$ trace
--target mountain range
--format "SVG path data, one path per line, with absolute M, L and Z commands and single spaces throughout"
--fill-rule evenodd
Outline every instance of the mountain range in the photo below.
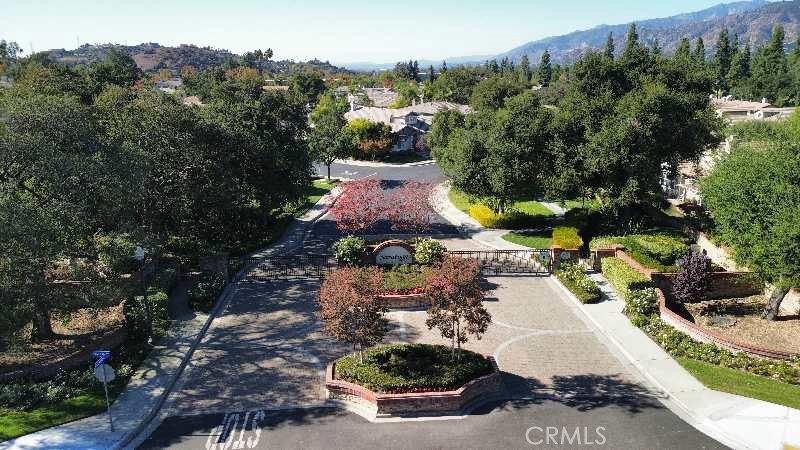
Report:
M 713 53 L 714 44 L 720 31 L 726 27 L 733 33 L 738 34 L 742 43 L 748 38 L 754 46 L 761 44 L 769 39 L 773 26 L 777 23 L 783 24 L 786 31 L 786 43 L 791 46 L 796 40 L 800 26 L 800 0 L 771 2 L 763 0 L 754 0 L 720 4 L 703 10 L 662 18 L 642 20 L 636 22 L 641 41 L 649 46 L 656 42 L 666 54 L 674 52 L 681 38 L 686 37 L 695 40 L 702 36 L 709 56 Z M 517 63 L 526 54 L 532 64 L 537 64 L 545 50 L 549 51 L 554 62 L 561 63 L 571 63 L 589 50 L 598 50 L 604 47 L 609 34 L 613 34 L 616 48 L 619 53 L 623 49 L 629 23 L 613 25 L 600 25 L 593 28 L 529 42 L 497 55 L 477 55 L 445 58 L 449 66 L 480 64 L 489 59 L 507 57 Z M 185 45 L 174 47 L 162 46 L 155 43 L 144 43 L 133 46 L 123 46 L 143 70 L 167 69 L 177 72 L 183 65 L 190 65 L 200 69 L 221 65 L 232 59 L 241 57 L 227 50 Z M 49 51 L 50 59 L 69 64 L 87 64 L 103 58 L 112 44 L 92 45 L 87 44 L 73 50 L 58 49 Z M 268 61 L 268 70 L 273 73 L 288 73 L 309 68 L 329 73 L 335 73 L 345 70 L 330 63 L 316 60 L 306 62 L 282 61 Z M 377 63 L 365 62 L 339 64 L 347 69 L 355 71 L 389 70 L 395 67 L 395 62 Z M 424 70 L 431 65 L 439 68 L 442 60 L 418 60 L 419 67 Z
M 800 0 L 775 2 L 768 2 L 764 0 L 755 0 L 720 4 L 703 10 L 662 18 L 642 20 L 636 22 L 638 32 L 642 42 L 651 46 L 656 41 L 665 53 L 675 52 L 681 38 L 687 37 L 693 40 L 702 37 L 709 55 L 713 53 L 713 46 L 721 30 L 726 27 L 733 33 L 739 34 L 741 42 L 749 38 L 752 44 L 757 45 L 767 41 L 775 24 L 782 23 L 786 30 L 787 43 L 792 42 L 797 38 L 800 21 Z M 613 25 L 599 25 L 588 30 L 576 31 L 564 35 L 549 37 L 526 43 L 501 54 L 488 56 L 465 57 L 446 59 L 450 66 L 461 64 L 470 65 L 482 63 L 488 59 L 508 57 L 517 63 L 526 54 L 532 64 L 538 63 L 544 51 L 548 50 L 554 63 L 571 63 L 589 50 L 598 50 L 604 48 L 609 32 L 613 34 L 617 52 L 622 50 L 630 23 Z M 378 70 L 393 67 L 394 64 L 379 64 L 358 63 L 342 65 L 355 70 Z M 429 63 L 420 61 L 420 68 L 427 67 Z M 442 63 L 433 62 L 436 67 Z

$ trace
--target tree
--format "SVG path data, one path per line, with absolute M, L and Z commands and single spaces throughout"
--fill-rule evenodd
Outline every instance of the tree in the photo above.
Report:
M 785 38 L 784 28 L 779 24 L 774 27 L 770 41 L 756 51 L 752 64 L 752 73 L 750 84 L 752 95 L 769 99 L 775 106 L 784 106 L 789 102 L 792 96 L 791 87 L 791 79 L 788 68 L 788 62 L 783 47 L 783 42 Z
M 438 157 L 439 152 L 446 151 L 450 136 L 455 130 L 464 126 L 465 120 L 465 116 L 459 110 L 447 108 L 439 111 L 435 113 L 432 122 L 431 129 L 426 138 L 429 145 L 433 152 L 434 156 Z
M 321 73 L 304 71 L 290 77 L 289 82 L 289 92 L 300 102 L 310 105 L 315 105 L 319 97 L 325 91 L 325 86 Z
M 704 42 L 702 37 L 698 37 L 696 41 L 695 48 L 693 53 L 693 57 L 695 61 L 698 65 L 705 65 L 706 59 L 706 55 Z
M 604 49 L 603 54 L 606 58 L 613 60 L 615 53 L 615 48 L 613 36 L 613 32 L 610 32 L 607 39 Z
M 330 179 L 330 171 L 332 163 L 337 159 L 345 156 L 352 151 L 352 139 L 345 129 L 346 123 L 344 116 L 348 108 L 347 103 L 344 99 L 338 100 L 330 96 L 323 96 L 311 114 L 310 118 L 313 126 L 309 134 L 309 146 L 314 160 L 324 164 L 327 169 L 327 178 Z
M 446 61 L 442 61 L 442 64 L 440 72 L 442 73 L 447 72 L 448 68 L 447 67 Z
M 450 70 L 443 70 L 433 83 L 429 84 L 425 93 L 425 98 L 438 101 L 448 101 L 463 104 L 468 104 L 472 95 L 473 90 L 479 79 L 476 73 L 472 70 L 468 68 L 459 68 Z
M 89 69 L 89 76 L 95 83 L 101 87 L 106 84 L 112 84 L 122 86 L 132 86 L 135 81 L 139 80 L 141 75 L 141 71 L 132 57 L 123 50 L 116 47 L 111 47 L 103 61 L 92 65 Z
M 346 128 L 346 132 L 351 136 L 352 141 L 361 154 L 355 155 L 358 157 L 367 156 L 374 160 L 379 156 L 385 154 L 394 144 L 394 136 L 389 125 L 382 122 L 373 122 L 367 119 L 358 118 L 349 122 Z
M 527 54 L 524 54 L 521 59 L 518 69 L 519 70 L 519 74 L 518 78 L 520 82 L 526 86 L 530 83 L 532 76 L 529 59 Z
M 428 80 L 433 81 L 435 81 L 436 76 L 435 75 L 435 70 L 432 64 L 431 64 L 428 69 Z
M 745 44 L 744 48 L 738 51 L 732 59 L 730 69 L 727 75 L 727 82 L 730 89 L 740 97 L 749 97 L 748 85 L 751 74 L 751 52 L 749 40 Z
M 553 71 L 551 63 L 551 58 L 549 53 L 546 49 L 542 55 L 541 60 L 539 66 L 537 70 L 537 78 L 540 85 L 544 87 L 548 87 L 553 77 Z
M 337 228 L 344 233 L 351 234 L 364 233 L 372 227 L 382 216 L 386 208 L 384 194 L 379 181 L 370 179 L 364 179 L 349 182 L 345 184 L 341 195 L 330 209 L 330 213 L 336 221 Z
M 674 55 L 674 58 L 688 61 L 691 59 L 690 40 L 684 37 L 679 42 L 678 46 Z
M 727 76 L 730 70 L 733 56 L 733 50 L 729 38 L 729 32 L 727 28 L 724 28 L 720 33 L 716 45 L 716 50 L 714 58 L 714 64 L 717 80 L 717 87 L 724 91 L 728 91 Z
M 363 350 L 382 341 L 388 330 L 388 321 L 383 315 L 387 310 L 386 303 L 378 297 L 382 279 L 381 269 L 375 266 L 363 268 L 343 267 L 325 276 L 319 293 L 319 314 L 323 324 L 323 330 L 337 340 L 351 344 L 354 350 L 358 350 L 361 358 L 363 358 Z
M 470 105 L 476 110 L 496 110 L 504 106 L 506 99 L 518 95 L 523 91 L 524 87 L 518 83 L 506 77 L 490 77 L 479 82 L 475 87 L 472 94 Z
M 491 316 L 481 303 L 485 297 L 480 285 L 481 266 L 480 261 L 451 256 L 446 256 L 444 260 L 433 276 L 429 278 L 426 284 L 425 292 L 431 300 L 432 305 L 428 311 L 428 317 L 425 322 L 429 329 L 437 328 L 443 337 L 450 340 L 454 358 L 459 358 L 462 343 L 467 343 L 469 335 L 475 335 L 478 340 L 486 330 L 491 322 Z
M 388 218 L 393 228 L 397 231 L 416 234 L 424 232 L 429 229 L 437 214 L 430 203 L 429 198 L 435 187 L 430 183 L 412 181 L 408 180 L 403 183 L 396 191 L 392 198 L 388 199 Z
M 791 123 L 781 126 L 777 135 L 743 136 L 729 156 L 718 163 L 710 175 L 702 181 L 701 186 L 704 202 L 714 216 L 714 235 L 732 248 L 737 262 L 752 269 L 765 281 L 776 288 L 772 290 L 764 316 L 768 319 L 775 319 L 781 302 L 790 288 L 800 286 L 800 217 L 797 213 L 800 207 L 800 184 L 796 176 L 800 171 L 800 150 L 797 145 L 797 136 L 790 134 Z

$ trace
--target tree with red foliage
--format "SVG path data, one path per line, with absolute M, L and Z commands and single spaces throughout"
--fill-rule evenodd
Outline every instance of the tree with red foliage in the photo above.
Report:
M 434 219 L 436 213 L 429 201 L 430 194 L 433 190 L 433 184 L 414 181 L 405 181 L 393 196 L 390 203 L 387 216 L 395 230 L 403 232 L 418 233 L 426 231 L 430 226 Z
M 380 219 L 383 214 L 385 200 L 383 191 L 378 180 L 366 179 L 348 182 L 344 187 L 344 191 L 329 210 L 335 219 L 339 230 L 348 234 L 364 233 L 368 230 Z
M 432 305 L 428 312 L 426 323 L 429 329 L 438 328 L 442 337 L 451 339 L 451 345 L 455 359 L 459 357 L 462 343 L 468 342 L 468 335 L 475 335 L 479 341 L 491 322 L 491 315 L 483 306 L 484 293 L 480 286 L 481 263 L 477 260 L 451 256 L 447 256 L 435 274 L 427 282 L 425 291 L 431 300 Z
M 354 349 L 359 351 L 360 358 L 363 358 L 363 350 L 382 341 L 388 329 L 388 321 L 383 315 L 387 310 L 386 303 L 378 297 L 382 279 L 382 273 L 379 267 L 353 268 L 345 267 L 326 275 L 319 294 L 319 314 L 323 322 L 323 330 L 337 340 L 352 344 Z

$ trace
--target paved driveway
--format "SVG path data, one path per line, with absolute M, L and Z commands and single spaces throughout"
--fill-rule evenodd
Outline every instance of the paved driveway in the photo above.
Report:
M 217 320 L 198 351 L 170 410 L 171 416 L 143 443 L 143 448 L 363 448 L 527 448 L 571 448 L 590 443 L 618 448 L 723 448 L 665 409 L 654 394 L 604 345 L 601 338 L 578 316 L 570 300 L 546 277 L 489 277 L 487 307 L 495 321 L 482 340 L 471 340 L 465 347 L 495 356 L 502 370 L 509 400 L 488 405 L 464 419 L 372 424 L 358 416 L 339 410 L 321 406 L 323 364 L 347 351 L 320 334 L 313 313 L 317 282 L 280 282 L 242 285 L 223 316 Z M 447 343 L 424 325 L 425 312 L 391 312 L 392 330 L 386 341 Z M 448 246 L 464 248 L 469 241 L 450 240 Z

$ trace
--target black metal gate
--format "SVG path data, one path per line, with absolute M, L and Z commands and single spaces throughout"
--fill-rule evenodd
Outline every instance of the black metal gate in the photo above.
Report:
M 241 276 L 240 281 L 262 281 L 292 279 L 322 278 L 326 274 L 335 270 L 338 266 L 336 259 L 333 255 L 325 254 L 304 254 L 300 255 L 287 255 L 258 258 L 237 258 L 229 260 L 229 273 L 234 275 L 243 269 L 247 269 Z
M 551 273 L 551 265 L 550 250 L 544 249 L 532 249 L 530 250 L 483 250 L 449 251 L 448 254 L 467 258 L 477 259 L 481 262 L 483 275 L 526 274 L 541 274 L 545 275 Z

